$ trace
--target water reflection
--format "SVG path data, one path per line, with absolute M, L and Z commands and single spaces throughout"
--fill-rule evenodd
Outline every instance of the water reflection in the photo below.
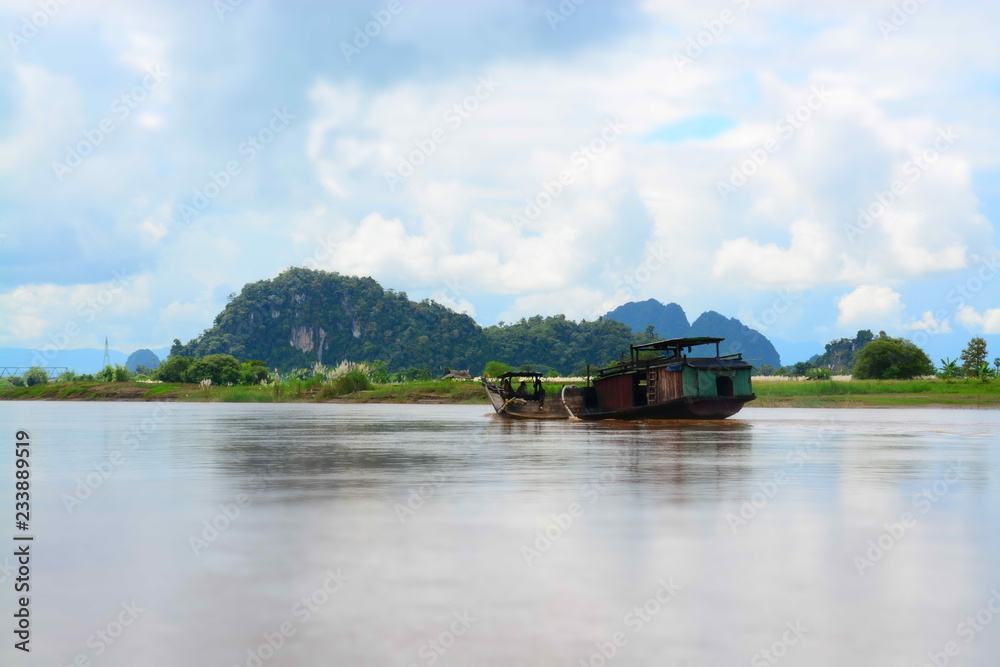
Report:
M 715 422 L 508 422 L 469 406 L 185 405 L 142 443 L 79 509 L 68 513 L 60 500 L 93 465 L 121 445 L 121 434 L 149 411 L 144 405 L 49 404 L 0 406 L 3 419 L 33 427 L 38 450 L 37 504 L 42 549 L 35 570 L 46 583 L 33 601 L 44 638 L 32 658 L 42 664 L 69 664 L 81 652 L 100 665 L 254 665 L 252 654 L 287 621 L 295 631 L 261 665 L 394 664 L 450 664 L 580 664 L 620 631 L 627 640 L 614 657 L 615 664 L 747 664 L 798 621 L 808 629 L 782 659 L 782 665 L 920 664 L 952 638 L 958 621 L 981 608 L 998 582 L 1000 495 L 1000 418 L 996 412 L 877 410 L 744 410 L 737 419 Z M 97 657 L 86 641 L 124 601 L 136 599 L 147 611 L 109 650 Z M 1000 649 L 1000 626 L 991 625 L 962 647 L 961 665 L 992 665 Z M 680 590 L 640 624 L 628 616 L 673 578 Z M 476 619 L 440 653 L 428 647 L 464 612 Z M 917 520 L 890 545 L 882 534 L 909 511 Z M 855 560 L 880 540 L 889 547 L 860 574 Z M 335 592 L 316 593 L 337 569 L 350 578 Z M 304 621 L 294 610 L 315 595 L 322 600 Z M 935 496 L 925 513 L 914 499 L 928 488 Z M 241 495 L 247 499 L 237 516 L 224 515 Z M 195 554 L 192 535 L 206 542 Z M 963 474 L 946 476 L 958 461 Z

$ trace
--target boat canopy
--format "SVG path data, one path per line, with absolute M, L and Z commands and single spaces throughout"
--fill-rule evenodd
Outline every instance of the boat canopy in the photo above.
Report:
M 520 377 L 524 377 L 539 378 L 543 376 L 542 372 L 526 371 L 512 371 L 510 372 L 504 373 L 496 377 L 496 379 L 500 379 Z
M 643 344 L 631 346 L 634 359 L 640 351 L 659 351 L 672 352 L 671 357 L 681 357 L 683 351 L 690 352 L 693 347 L 701 345 L 712 344 L 716 344 L 716 357 L 720 357 L 719 350 L 719 344 L 725 338 L 715 337 L 689 337 L 685 338 L 680 338 L 661 340 Z

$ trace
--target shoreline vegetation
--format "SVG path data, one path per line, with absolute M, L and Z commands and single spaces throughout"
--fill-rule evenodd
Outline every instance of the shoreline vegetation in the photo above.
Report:
M 485 390 L 478 381 L 448 379 L 444 380 L 420 380 L 376 385 L 361 390 L 308 380 L 289 380 L 284 382 L 249 386 L 202 386 L 197 384 L 140 382 L 59 382 L 0 390 L 0 400 L 134 401 L 324 403 L 467 404 L 489 405 Z M 752 387 L 758 398 L 746 407 L 831 407 L 946 407 L 1000 409 L 1000 382 L 973 379 L 949 381 L 939 379 L 883 380 L 783 381 L 755 376 Z M 556 400 L 564 384 L 574 384 L 564 381 L 544 383 L 548 396 Z

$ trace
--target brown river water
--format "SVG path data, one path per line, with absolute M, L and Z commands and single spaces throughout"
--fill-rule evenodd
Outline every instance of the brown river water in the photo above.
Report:
M 1000 411 L 919 409 L 747 409 L 727 421 L 658 423 L 504 422 L 487 414 L 488 406 L 0 402 L 6 441 L 1 484 L 9 529 L 0 561 L 5 640 L 0 665 L 225 666 L 345 665 L 722 665 L 999 665 L 1000 661 Z M 14 650 L 15 577 L 14 442 L 17 429 L 31 435 L 30 654 Z

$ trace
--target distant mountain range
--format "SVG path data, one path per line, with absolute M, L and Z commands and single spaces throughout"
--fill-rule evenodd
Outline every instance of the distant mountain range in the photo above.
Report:
M 622 305 L 595 322 L 575 322 L 562 316 L 522 318 L 519 322 L 482 327 L 470 317 L 429 300 L 412 302 L 404 292 L 383 289 L 376 280 L 292 267 L 273 279 L 246 284 L 216 317 L 212 326 L 185 344 L 176 339 L 172 348 L 151 350 L 161 360 L 172 354 L 200 357 L 224 352 L 242 360 L 260 359 L 283 372 L 297 368 L 310 368 L 316 363 L 335 365 L 342 361 L 385 361 L 390 372 L 423 367 L 437 374 L 446 368 L 480 371 L 489 360 L 544 372 L 553 371 L 568 376 L 589 365 L 598 368 L 616 360 L 630 345 L 650 341 L 647 329 L 651 324 L 656 337 L 714 336 L 726 338 L 720 349 L 724 355 L 739 352 L 754 365 L 780 366 L 780 356 L 766 336 L 714 311 L 704 312 L 691 324 L 682 307 L 675 303 L 663 304 L 654 299 Z M 0 366 L 65 366 L 81 374 L 100 371 L 104 349 L 59 350 L 46 359 L 33 349 L 0 348 Z M 112 349 L 111 363 L 125 365 L 127 355 Z
M 777 368 L 781 366 L 779 354 L 772 343 L 762 334 L 748 327 L 735 318 L 728 318 L 714 311 L 706 311 L 690 324 L 683 308 L 675 303 L 663 304 L 653 298 L 642 302 L 630 302 L 611 311 L 603 317 L 627 324 L 635 332 L 643 332 L 651 324 L 658 338 L 673 338 L 703 336 L 721 337 L 726 339 L 720 346 L 722 354 L 742 353 L 744 358 L 756 366 L 767 365 Z

